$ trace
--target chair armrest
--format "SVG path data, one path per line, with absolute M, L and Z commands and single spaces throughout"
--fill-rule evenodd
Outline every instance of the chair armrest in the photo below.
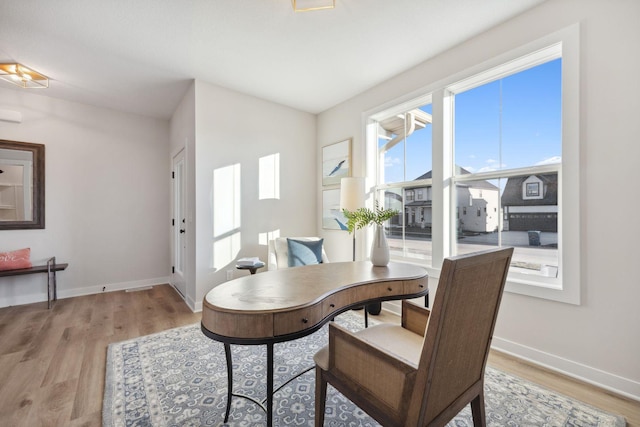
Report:
M 430 313 L 430 309 L 408 302 L 410 301 L 402 300 L 402 327 L 408 330 L 424 337 L 428 320 Z
M 269 240 L 268 243 L 268 251 L 267 268 L 269 271 L 278 269 L 278 265 L 275 246 L 275 241 L 273 240 Z
M 363 340 L 359 336 L 336 324 L 332 321 L 329 326 L 329 357 L 328 372 L 332 377 L 357 394 L 365 393 L 376 401 L 379 408 L 383 405 L 396 416 L 406 409 L 405 405 L 409 403 L 417 372 L 417 367 L 368 341 Z

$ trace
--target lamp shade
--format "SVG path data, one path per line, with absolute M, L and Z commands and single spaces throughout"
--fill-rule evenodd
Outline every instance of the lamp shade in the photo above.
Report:
M 345 209 L 350 211 L 354 211 L 364 206 L 365 198 L 365 182 L 363 177 L 347 177 L 341 179 L 340 210 Z

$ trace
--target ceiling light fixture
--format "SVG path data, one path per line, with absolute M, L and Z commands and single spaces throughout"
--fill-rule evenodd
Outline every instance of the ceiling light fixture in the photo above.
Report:
M 335 0 L 292 0 L 292 5 L 295 12 L 303 12 L 335 8 Z
M 23 65 L 16 63 L 7 63 L 3 64 L 0 64 L 0 78 L 23 88 L 48 88 L 49 84 L 49 79 L 45 76 Z

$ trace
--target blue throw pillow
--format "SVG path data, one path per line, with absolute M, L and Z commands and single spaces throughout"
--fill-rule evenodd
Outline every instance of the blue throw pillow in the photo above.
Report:
M 304 241 L 287 238 L 288 252 L 288 266 L 291 267 L 323 263 L 322 262 L 322 255 L 323 239 L 311 241 Z

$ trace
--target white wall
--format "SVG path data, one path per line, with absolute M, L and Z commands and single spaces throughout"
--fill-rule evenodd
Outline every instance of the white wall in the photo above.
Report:
M 58 261 L 71 264 L 66 271 L 58 273 L 59 298 L 99 292 L 106 286 L 107 291 L 166 282 L 169 271 L 169 179 L 167 161 L 169 155 L 168 122 L 55 99 L 25 91 L 0 89 L 0 109 L 22 112 L 22 123 L 0 122 L 0 139 L 45 144 L 46 209 L 45 230 L 0 230 L 0 251 L 31 247 L 33 263 L 43 263 L 48 257 L 56 255 Z M 0 307 L 46 300 L 46 275 L 38 275 L 2 278 L 0 285 Z
M 279 230 L 280 236 L 299 236 L 314 235 L 319 211 L 314 190 L 317 182 L 315 137 L 316 133 L 316 116 L 203 82 L 195 81 L 196 123 L 195 149 L 196 253 L 196 308 L 201 309 L 203 296 L 215 286 L 225 281 L 227 271 L 231 270 L 234 277 L 249 273 L 235 270 L 235 258 L 246 256 L 258 256 L 266 262 L 267 246 L 259 241 L 260 234 Z M 237 194 L 240 204 L 240 222 L 237 228 L 223 235 L 214 236 L 213 213 L 219 195 L 213 194 L 213 172 L 232 165 L 240 165 L 241 186 Z M 280 198 L 259 200 L 259 158 L 279 154 Z M 234 236 L 239 236 L 239 244 L 227 246 L 228 250 L 214 249 L 214 245 L 233 240 Z
M 640 156 L 640 121 L 636 118 L 640 109 L 640 56 L 636 55 L 640 32 L 640 2 L 633 0 L 615 0 L 608 2 L 593 0 L 549 0 L 543 4 L 408 71 L 318 116 L 318 148 L 353 135 L 356 153 L 364 153 L 362 113 L 537 39 L 576 23 L 580 23 L 581 51 L 581 114 L 580 137 L 582 249 L 581 253 L 582 305 L 576 306 L 514 294 L 506 294 L 501 307 L 494 342 L 495 346 L 572 375 L 586 379 L 640 400 L 640 311 L 637 307 L 640 296 L 640 279 L 634 267 L 640 233 L 621 218 L 620 212 L 637 212 L 640 207 L 640 198 L 628 197 L 629 183 L 634 182 Z M 350 238 L 347 233 L 324 232 L 328 247 L 343 247 Z M 364 171 L 363 156 L 355 156 L 355 172 Z M 347 250 L 340 254 L 345 261 L 350 257 Z
M 187 223 L 185 228 L 186 232 L 186 266 L 184 272 L 184 279 L 186 283 L 186 292 L 185 299 L 190 308 L 195 309 L 196 303 L 195 268 L 195 261 L 196 257 L 195 242 L 196 231 L 195 226 L 195 125 L 196 118 L 195 113 L 195 82 L 194 80 L 173 115 L 170 122 L 170 155 L 168 167 L 172 167 L 172 160 L 174 156 L 184 149 L 185 153 L 186 207 L 186 217 Z

